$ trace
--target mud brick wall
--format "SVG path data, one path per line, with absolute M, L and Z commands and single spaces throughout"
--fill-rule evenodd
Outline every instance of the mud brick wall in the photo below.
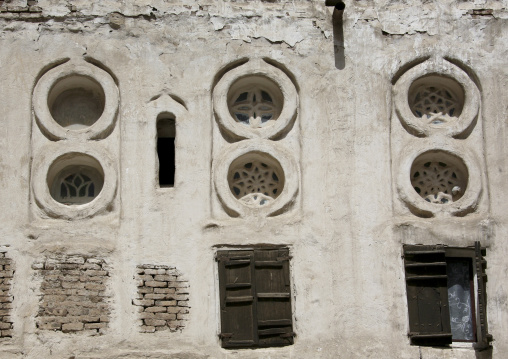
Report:
M 12 308 L 13 297 L 10 292 L 14 272 L 11 258 L 7 257 L 5 252 L 0 252 L 0 338 L 12 337 L 13 322 L 10 316 L 10 312 Z
M 108 301 L 109 296 L 106 292 L 106 286 L 110 276 L 105 263 L 103 259 L 75 255 L 66 257 L 50 258 L 41 263 L 36 263 L 32 266 L 42 276 L 40 305 L 36 320 L 37 327 L 42 330 L 50 330 L 61 331 L 65 333 L 81 332 L 85 331 L 91 334 L 101 334 L 108 325 L 110 311 Z
M 137 272 L 135 278 L 138 282 L 137 284 L 138 288 L 137 298 L 133 300 L 133 304 L 139 307 L 139 315 L 141 328 L 141 332 L 152 333 L 156 331 L 169 330 L 173 332 L 184 328 L 189 315 L 189 287 L 188 282 L 182 279 L 181 274 L 173 267 L 158 265 L 152 265 L 147 264 L 137 266 Z

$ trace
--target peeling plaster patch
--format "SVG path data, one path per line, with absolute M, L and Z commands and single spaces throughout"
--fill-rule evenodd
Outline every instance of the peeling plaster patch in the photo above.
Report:
M 282 51 L 280 50 L 273 50 L 270 52 L 270 56 L 272 59 L 282 61 L 284 59 L 284 55 Z
M 240 39 L 246 42 L 251 42 L 252 38 L 260 38 L 262 37 L 273 43 L 283 42 L 287 44 L 291 47 L 293 47 L 304 39 L 304 36 L 298 31 L 294 31 L 294 27 L 286 26 L 284 24 L 280 25 L 280 23 L 271 23 L 266 26 L 261 27 L 255 24 L 236 24 L 231 26 L 230 35 L 233 39 Z
M 232 39 L 237 40 L 242 40 L 248 43 L 252 41 L 248 34 L 246 34 L 250 32 L 248 28 L 243 24 L 235 24 L 231 26 L 230 35 Z
M 210 20 L 212 23 L 215 31 L 218 31 L 223 29 L 225 25 L 225 23 L 223 19 L 218 17 L 212 17 Z
M 427 33 L 430 35 L 436 35 L 438 28 L 434 24 L 434 20 L 425 18 L 422 14 L 414 12 L 416 13 L 409 13 L 404 15 L 380 14 L 379 18 L 382 25 L 382 30 L 388 34 L 397 35 L 406 35 L 404 34 L 412 35 L 416 33 Z
M 361 19 L 368 20 L 374 20 L 378 19 L 378 15 L 376 11 L 374 9 L 368 8 L 370 9 L 366 9 L 361 16 Z
M 319 29 L 325 38 L 327 39 L 331 37 L 333 33 L 332 31 L 325 29 L 329 28 L 328 23 L 324 23 L 320 21 L 313 21 L 312 23 L 315 28 Z

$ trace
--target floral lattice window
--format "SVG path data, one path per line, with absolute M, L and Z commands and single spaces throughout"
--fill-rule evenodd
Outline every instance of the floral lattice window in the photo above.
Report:
M 280 195 L 284 185 L 284 179 L 281 168 L 276 165 L 275 161 L 271 159 L 255 158 L 248 158 L 235 164 L 230 170 L 229 181 L 230 188 L 234 196 L 246 204 L 258 206 L 264 205 L 269 203 Z
M 416 192 L 424 199 L 428 202 L 436 204 L 444 204 L 454 202 L 463 196 L 467 186 L 468 178 L 466 167 L 461 163 L 460 159 L 454 157 L 443 152 L 437 152 L 434 156 L 430 153 L 424 154 L 414 162 L 411 171 L 411 183 Z

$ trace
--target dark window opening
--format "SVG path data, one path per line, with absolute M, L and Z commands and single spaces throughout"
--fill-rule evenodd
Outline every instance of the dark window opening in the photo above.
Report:
M 175 180 L 175 142 L 176 134 L 175 119 L 166 114 L 160 114 L 157 120 L 157 151 L 159 166 L 158 173 L 159 187 L 173 187 Z

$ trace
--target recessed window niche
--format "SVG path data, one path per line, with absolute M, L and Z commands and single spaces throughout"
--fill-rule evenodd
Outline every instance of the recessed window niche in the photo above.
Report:
M 279 196 L 283 189 L 285 180 L 284 173 L 279 162 L 268 154 L 259 152 L 251 152 L 240 157 L 233 161 L 230 166 L 228 176 L 228 182 L 231 190 L 235 198 L 247 205 L 256 207 L 268 204 Z
M 261 76 L 247 76 L 239 79 L 230 87 L 228 94 L 228 101 L 230 114 L 236 121 L 252 128 L 260 128 L 271 124 L 278 119 L 283 106 L 284 98 L 280 89 L 272 80 Z
M 443 204 L 455 202 L 463 196 L 468 184 L 468 172 L 467 168 L 461 159 L 453 155 L 442 151 L 429 151 L 416 158 L 411 168 L 411 183 L 415 191 L 426 201 L 435 204 Z
M 93 125 L 101 116 L 104 110 L 105 104 L 105 94 L 103 89 L 99 83 L 92 78 L 80 75 L 73 75 L 64 78 L 55 83 L 49 92 L 48 101 L 48 105 L 52 117 L 62 127 L 73 130 L 79 130 Z
M 158 182 L 160 187 L 173 187 L 175 180 L 175 147 L 176 129 L 174 116 L 168 113 L 161 113 L 157 118 L 157 152 L 159 164 L 158 175 Z
M 433 75 L 429 75 L 420 78 L 413 82 L 409 89 L 408 96 L 409 106 L 414 116 L 432 125 L 440 125 L 445 124 L 458 118 L 462 112 L 465 94 L 463 88 L 454 80 L 448 77 Z
M 51 141 L 70 140 L 102 140 L 109 136 L 115 127 L 119 103 L 119 91 L 112 75 L 98 67 L 88 63 L 75 63 L 70 61 L 52 68 L 42 75 L 36 84 L 33 93 L 32 102 L 35 119 L 42 133 Z
M 288 211 L 293 207 L 295 198 L 299 187 L 299 168 L 294 158 L 293 153 L 278 143 L 262 139 L 253 139 L 238 142 L 227 147 L 217 158 L 213 163 L 212 171 L 214 179 L 214 183 L 218 198 L 228 214 L 233 217 L 259 217 L 276 216 Z
M 213 90 L 213 98 L 214 114 L 223 134 L 227 134 L 234 141 L 259 138 L 268 139 L 275 139 L 283 133 L 291 130 L 291 126 L 297 116 L 298 100 L 298 95 L 295 85 L 284 71 L 260 59 L 250 60 L 250 61 L 227 72 L 219 80 Z
M 63 156 L 52 164 L 48 172 L 47 181 L 51 196 L 58 202 L 67 205 L 76 205 L 85 204 L 95 199 L 101 191 L 104 183 L 104 172 L 99 162 L 94 158 L 85 154 L 75 153 L 70 153 Z

